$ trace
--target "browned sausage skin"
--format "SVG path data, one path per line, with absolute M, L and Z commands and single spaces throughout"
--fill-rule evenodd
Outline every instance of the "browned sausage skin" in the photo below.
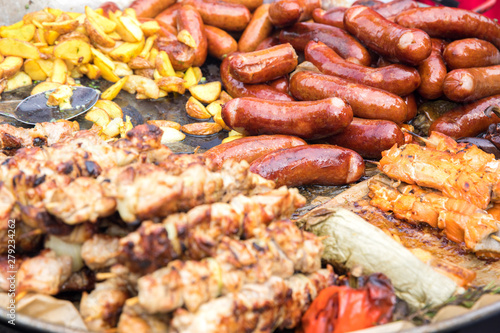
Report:
M 206 151 L 203 155 L 213 161 L 219 169 L 225 161 L 232 159 L 239 161 L 246 160 L 249 164 L 260 157 L 275 151 L 279 150 L 308 144 L 303 140 L 294 136 L 280 135 L 263 135 L 257 136 L 245 137 L 218 145 Z
M 289 80 L 287 75 L 286 75 L 269 82 L 268 83 L 269 85 L 274 88 L 281 92 L 289 94 Z
M 396 16 L 402 12 L 408 10 L 419 7 L 418 2 L 411 0 L 396 0 L 386 3 L 380 3 L 373 6 L 367 6 L 378 12 L 381 15 L 388 19 Z
M 180 71 L 185 70 L 192 66 L 195 58 L 195 54 L 194 49 L 178 41 L 176 35 L 166 30 L 162 30 L 162 37 L 157 38 L 155 42 L 156 46 L 159 51 L 165 51 L 168 55 L 174 69 Z
M 175 3 L 164 10 L 159 14 L 155 17 L 155 19 L 165 25 L 171 26 L 177 29 L 177 11 L 182 7 L 182 3 Z
M 269 4 L 264 4 L 256 9 L 248 25 L 245 29 L 243 33 L 238 42 L 238 50 L 242 52 L 251 52 L 256 50 L 260 43 L 268 37 L 269 37 L 272 31 L 273 27 L 269 19 Z
M 404 101 L 407 106 L 407 116 L 405 120 L 405 122 L 407 122 L 411 120 L 417 115 L 418 109 L 416 98 L 414 93 L 402 97 Z
M 189 5 L 183 5 L 177 12 L 177 29 L 180 33 L 183 30 L 187 30 L 193 38 L 197 46 L 194 48 L 195 58 L 192 65 L 198 67 L 203 65 L 206 59 L 207 55 L 207 38 L 205 32 L 205 28 L 201 17 L 197 10 L 193 6 Z
M 316 8 L 312 13 L 313 19 L 316 23 L 324 24 L 333 26 L 341 29 L 345 29 L 343 21 L 344 21 L 344 15 L 347 8 L 345 7 L 335 7 L 326 11 L 320 8 Z
M 272 24 L 277 27 L 282 27 L 291 25 L 297 22 L 302 21 L 308 20 L 312 18 L 312 12 L 317 8 L 321 7 L 321 0 L 275 0 L 271 5 L 269 9 L 269 18 Z
M 494 45 L 489 42 L 475 38 L 466 38 L 468 39 L 457 40 L 447 45 L 444 51 L 443 57 L 449 69 L 456 69 L 476 67 L 485 67 L 500 64 L 500 52 Z
M 343 59 L 330 48 L 321 42 L 310 41 L 305 50 L 305 58 L 316 66 L 323 73 L 340 77 L 373 87 L 388 91 L 399 96 L 405 96 L 416 90 L 420 83 L 420 77 L 416 69 L 406 66 L 397 64 L 379 68 L 372 68 L 348 62 Z
M 104 16 L 109 18 L 109 12 L 115 12 L 119 10 L 121 10 L 120 9 L 116 3 L 112 1 L 108 1 L 101 4 L 99 8 L 102 8 L 103 10 L 103 14 Z
M 175 3 L 175 0 L 136 0 L 131 3 L 129 8 L 133 8 L 135 10 L 137 17 L 153 18 L 168 7 Z
M 424 99 L 436 99 L 442 96 L 443 92 L 443 84 L 447 71 L 442 55 L 444 44 L 440 39 L 432 39 L 432 50 L 431 55 L 418 66 L 418 70 L 421 78 L 421 83 L 417 91 Z
M 317 139 L 340 133 L 352 120 L 352 108 L 339 98 L 334 97 L 322 100 L 302 102 L 271 101 L 255 98 L 236 98 L 224 104 L 222 110 L 222 117 L 225 123 L 231 128 L 246 135 L 277 134 L 293 135 L 306 139 Z
M 410 28 L 415 28 L 420 29 L 426 32 L 432 37 L 454 39 L 459 39 L 473 37 L 486 40 L 494 44 L 497 48 L 500 47 L 500 26 L 494 20 L 474 12 L 462 9 L 446 7 L 428 7 L 426 8 L 415 8 L 401 13 L 397 16 L 395 21 L 402 26 Z
M 233 97 L 254 97 L 272 100 L 291 101 L 295 100 L 292 97 L 285 93 L 283 93 L 272 87 L 265 84 L 245 84 L 242 82 L 235 79 L 231 74 L 229 70 L 229 62 L 232 56 L 228 56 L 221 62 L 220 70 L 221 80 L 227 92 Z
M 277 36 L 270 36 L 265 39 L 259 44 L 255 50 L 261 50 L 265 49 L 278 45 L 280 45 L 279 37 Z
M 371 64 L 371 58 L 369 53 L 364 46 L 359 43 L 355 38 L 342 29 L 323 24 L 315 23 L 307 23 L 304 22 L 295 24 L 291 27 L 281 31 L 279 37 L 281 43 L 289 43 L 298 51 L 303 51 L 310 40 L 319 41 L 330 47 L 343 58 L 350 62 L 367 66 Z
M 242 82 L 252 84 L 266 82 L 287 74 L 294 70 L 298 63 L 298 58 L 293 47 L 289 43 L 276 46 L 263 50 L 244 53 L 240 53 L 231 57 L 229 61 L 230 71 L 234 78 Z
M 443 89 L 445 96 L 451 100 L 459 102 L 470 102 L 485 97 L 493 95 L 500 94 L 500 65 L 483 67 L 453 70 L 447 74 L 444 80 Z
M 401 97 L 395 95 L 385 91 L 349 81 L 338 77 L 306 71 L 294 73 L 290 80 L 290 91 L 294 97 L 300 100 L 318 100 L 334 96 L 343 99 L 351 106 L 354 116 L 363 118 L 391 120 L 398 123 L 404 122 L 407 118 L 407 106 Z
M 277 151 L 264 156 L 256 160 L 251 164 L 250 171 L 258 174 L 267 179 L 276 181 L 276 186 L 296 186 L 317 184 L 318 185 L 342 185 L 354 182 L 363 176 L 365 168 L 363 160 L 361 156 L 352 150 L 346 148 L 325 144 L 317 144 L 315 145 L 301 146 Z
M 396 123 L 387 120 L 369 119 L 364 119 L 355 117 L 349 126 L 341 133 L 322 140 L 327 143 L 340 146 L 354 150 L 363 157 L 369 159 L 376 159 L 381 158 L 382 151 L 389 149 L 396 144 L 401 145 L 405 144 L 404 134 Z
M 494 95 L 457 108 L 445 114 L 434 121 L 431 125 L 429 131 L 437 131 L 456 139 L 463 137 L 474 137 L 487 129 L 489 125 L 500 122 L 500 118 L 493 114 L 490 118 L 484 112 L 489 106 L 496 105 L 500 105 L 500 95 Z
M 207 37 L 208 54 L 220 60 L 224 59 L 226 57 L 232 53 L 237 51 L 238 45 L 236 41 L 233 37 L 223 30 L 216 27 L 205 25 L 205 33 Z
M 348 9 L 345 14 L 344 19 L 344 25 L 347 30 L 371 49 L 392 61 L 396 60 L 403 63 L 411 65 L 417 65 L 431 54 L 431 39 L 423 30 L 404 28 L 388 20 L 372 9 L 364 6 L 356 6 Z
M 249 11 L 253 12 L 257 8 L 263 4 L 263 0 L 225 0 L 226 2 L 231 3 L 239 4 L 243 5 L 249 9 Z
M 196 8 L 202 17 L 204 24 L 214 26 L 227 31 L 243 31 L 249 23 L 251 16 L 250 11 L 244 5 L 215 0 L 184 0 L 183 4 L 189 4 Z

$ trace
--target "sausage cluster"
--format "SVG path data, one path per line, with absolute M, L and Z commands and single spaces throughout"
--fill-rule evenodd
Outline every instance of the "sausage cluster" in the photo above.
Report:
M 340 185 L 358 180 L 364 173 L 363 158 L 378 159 L 383 150 L 409 141 L 401 128 L 417 114 L 417 103 L 442 98 L 461 103 L 460 107 L 436 119 L 430 128 L 456 138 L 476 135 L 486 130 L 490 124 L 499 122 L 500 118 L 483 113 L 488 106 L 499 104 L 500 94 L 500 25 L 480 14 L 461 9 L 444 7 L 419 7 L 414 0 L 397 0 L 387 3 L 376 1 L 357 1 L 350 7 L 321 8 L 320 0 L 277 0 L 270 4 L 263 4 L 263 0 L 183 0 L 176 3 L 172 0 L 136 0 L 133 4 L 138 16 L 156 19 L 161 27 L 156 46 L 168 54 L 175 70 L 202 65 L 208 55 L 221 60 L 220 75 L 225 89 L 233 99 L 222 105 L 221 115 L 225 125 L 247 137 L 214 147 L 205 153 L 220 166 L 227 159 L 248 160 L 253 171 L 280 184 L 294 186 L 309 184 Z M 177 32 L 187 30 L 196 44 L 189 46 L 177 40 Z M 305 59 L 306 63 L 299 64 L 299 59 Z

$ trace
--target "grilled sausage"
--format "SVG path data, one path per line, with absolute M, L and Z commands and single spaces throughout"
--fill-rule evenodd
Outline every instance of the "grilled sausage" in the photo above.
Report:
M 338 97 L 346 101 L 351 106 L 354 116 L 363 118 L 391 120 L 398 123 L 404 122 L 407 118 L 407 106 L 402 98 L 385 91 L 349 81 L 338 77 L 306 71 L 294 73 L 290 80 L 290 91 L 294 97 L 300 100 L 318 100 L 330 97 Z
M 397 60 L 400 62 L 411 65 L 417 65 L 428 57 L 431 52 L 431 39 L 423 30 L 404 28 L 388 20 L 372 9 L 364 6 L 356 6 L 348 9 L 345 14 L 344 19 L 344 25 L 347 31 L 351 33 L 369 48 L 392 61 Z
M 256 51 L 265 49 L 278 45 L 280 45 L 279 37 L 277 36 L 270 36 L 265 39 L 257 46 Z
M 195 58 L 193 64 L 193 65 L 198 67 L 203 65 L 206 59 L 207 55 L 207 38 L 205 32 L 205 28 L 201 17 L 197 10 L 193 6 L 189 5 L 183 5 L 177 12 L 177 29 L 179 32 L 183 30 L 187 30 L 193 38 L 196 45 L 194 49 Z
M 380 159 L 382 151 L 387 150 L 396 144 L 402 146 L 405 142 L 403 133 L 397 124 L 391 121 L 372 119 L 363 119 L 355 117 L 349 126 L 341 133 L 324 139 L 326 143 L 352 149 L 364 158 L 371 159 Z
M 447 71 L 442 55 L 444 44 L 440 39 L 432 39 L 432 50 L 431 55 L 418 65 L 418 71 L 421 79 L 421 83 L 417 91 L 424 99 L 436 99 L 442 96 L 443 92 L 443 84 Z
M 109 18 L 109 12 L 115 12 L 119 10 L 121 10 L 120 9 L 116 3 L 112 1 L 108 1 L 103 3 L 98 7 L 103 9 L 103 15 L 108 18 Z
M 180 3 L 176 3 L 173 5 L 168 7 L 155 17 L 155 18 L 160 24 L 162 23 L 165 25 L 171 26 L 176 29 L 177 29 L 177 12 L 183 5 Z
M 351 6 L 360 5 L 369 7 L 373 7 L 377 5 L 383 4 L 383 2 L 382 1 L 374 0 L 358 0 L 354 2 L 353 2 Z
M 204 24 L 214 26 L 227 31 L 243 31 L 249 23 L 251 16 L 250 10 L 241 4 L 230 3 L 218 0 L 184 0 L 184 4 L 189 4 L 196 8 L 202 17 Z
M 423 30 L 432 37 L 454 39 L 460 39 L 473 37 L 486 40 L 492 43 L 498 48 L 500 48 L 500 26 L 494 20 L 477 13 L 467 10 L 457 8 L 443 7 L 428 7 L 426 8 L 415 8 L 401 13 L 396 17 L 395 21 L 402 26 L 410 28 L 415 28 Z
M 136 0 L 132 2 L 129 8 L 133 8 L 135 10 L 137 17 L 153 18 L 168 7 L 174 4 L 176 0 Z
M 289 94 L 289 83 L 288 76 L 285 75 L 270 82 L 268 84 L 272 87 L 276 89 L 281 92 Z
M 231 159 L 238 161 L 246 160 L 249 164 L 260 157 L 278 150 L 299 146 L 308 144 L 303 140 L 294 136 L 280 135 L 263 135 L 259 136 L 255 136 L 245 137 L 218 145 L 206 151 L 203 155 L 213 161 L 219 169 L 225 161 Z
M 443 91 L 446 97 L 453 101 L 464 102 L 468 102 L 492 95 L 500 94 L 500 65 L 483 67 L 453 70 L 446 75 L 443 85 Z
M 322 24 L 330 25 L 341 29 L 345 29 L 343 21 L 345 12 L 348 9 L 345 7 L 335 7 L 326 11 L 320 8 L 315 9 L 312 14 L 314 22 Z
M 484 112 L 487 107 L 494 105 L 500 105 L 500 95 L 496 95 L 481 99 L 472 103 L 454 109 L 446 113 L 434 121 L 431 125 L 429 131 L 437 131 L 456 139 L 464 137 L 472 137 L 484 132 L 492 123 L 500 123 L 500 118 L 494 114 L 490 118 Z
M 373 6 L 366 6 L 370 7 L 381 15 L 388 19 L 396 16 L 402 12 L 408 10 L 419 7 L 418 2 L 411 0 L 396 0 L 386 3 L 380 3 Z
M 255 98 L 236 98 L 224 104 L 222 110 L 222 118 L 229 127 L 245 135 L 276 134 L 294 135 L 306 139 L 317 139 L 340 133 L 352 120 L 352 108 L 339 98 L 334 97 L 317 101 L 297 102 L 273 101 Z
M 285 149 L 271 153 L 260 158 L 251 163 L 250 170 L 251 171 L 265 178 L 276 182 L 276 186 L 280 186 L 284 185 L 292 187 L 304 185 L 326 185 L 331 186 L 342 185 L 354 182 L 363 176 L 365 168 L 363 159 L 360 155 L 349 149 L 327 144 L 316 144 Z
M 272 100 L 293 101 L 293 98 L 287 94 L 283 93 L 272 87 L 264 84 L 245 84 L 242 82 L 237 80 L 230 74 L 229 67 L 229 62 L 232 56 L 229 56 L 224 59 L 221 64 L 220 69 L 221 80 L 226 90 L 233 98 L 240 97 L 254 97 Z
M 444 50 L 443 57 L 447 65 L 451 69 L 456 69 L 476 67 L 486 67 L 500 64 L 500 52 L 494 45 L 486 41 L 475 38 L 466 39 L 455 41 L 449 44 Z
M 156 39 L 155 44 L 159 51 L 165 51 L 168 55 L 174 69 L 181 71 L 185 70 L 192 66 L 195 58 L 195 54 L 194 49 L 178 41 L 176 35 L 171 33 L 166 30 L 163 30 L 162 33 L 163 36 Z
M 263 0 L 225 0 L 226 2 L 231 3 L 239 4 L 243 5 L 249 9 L 249 11 L 253 12 L 257 8 L 263 4 Z
M 407 106 L 407 115 L 405 121 L 406 122 L 407 122 L 413 119 L 417 114 L 418 110 L 416 98 L 414 94 L 413 93 L 402 97 L 404 101 Z
M 238 42 L 238 50 L 242 52 L 251 52 L 256 50 L 260 43 L 268 37 L 269 37 L 272 31 L 273 27 L 269 19 L 269 4 L 264 4 L 256 9 L 248 25 L 245 29 L 243 33 Z
M 205 25 L 205 32 L 207 39 L 207 47 L 208 53 L 212 56 L 221 60 L 232 53 L 237 51 L 238 45 L 236 41 L 233 37 L 223 30 L 216 27 Z
M 371 57 L 367 50 L 354 38 L 342 29 L 327 25 L 316 23 L 298 23 L 291 27 L 283 30 L 279 34 L 281 43 L 289 43 L 298 51 L 303 51 L 310 40 L 319 41 L 330 47 L 343 58 L 350 62 L 367 66 L 371 64 Z
M 420 84 L 420 77 L 416 69 L 406 66 L 397 64 L 379 68 L 372 68 L 352 63 L 344 60 L 334 51 L 323 43 L 319 42 L 310 41 L 305 50 L 305 56 L 306 60 L 314 64 L 322 72 L 326 74 L 337 76 L 363 84 L 391 92 L 392 93 L 401 96 L 407 95 L 414 91 Z
M 272 24 L 277 27 L 282 27 L 291 25 L 297 22 L 302 21 L 308 20 L 312 17 L 312 13 L 314 9 L 321 7 L 321 0 L 275 0 L 271 5 L 269 9 L 269 18 Z
M 244 83 L 254 84 L 266 82 L 287 74 L 294 70 L 298 63 L 298 58 L 293 47 L 287 43 L 263 50 L 238 54 L 231 57 L 229 63 L 230 71 L 234 78 Z

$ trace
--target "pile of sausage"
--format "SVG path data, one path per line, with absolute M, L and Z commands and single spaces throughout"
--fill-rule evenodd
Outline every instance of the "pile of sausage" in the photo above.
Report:
M 156 46 L 168 53 L 175 69 L 184 69 L 192 65 L 199 66 L 205 61 L 207 53 L 222 60 L 220 72 L 225 89 L 234 99 L 222 105 L 222 118 L 229 127 L 245 135 L 256 136 L 236 140 L 213 148 L 205 153 L 219 163 L 228 158 L 245 159 L 252 164 L 252 170 L 267 178 L 289 186 L 308 184 L 338 185 L 357 181 L 364 173 L 364 158 L 379 158 L 382 151 L 406 142 L 401 126 L 415 117 L 418 101 L 442 98 L 466 104 L 442 116 L 433 123 L 430 128 L 455 138 L 476 135 L 486 130 L 490 124 L 500 122 L 500 118 L 493 114 L 485 115 L 484 110 L 490 105 L 500 105 L 500 24 L 475 12 L 449 7 L 421 7 L 413 0 L 397 0 L 387 3 L 371 0 L 356 1 L 351 8 L 337 7 L 326 10 L 321 8 L 321 0 L 278 0 L 270 4 L 262 4 L 262 0 L 186 0 L 176 3 L 172 0 L 136 0 L 132 5 L 139 16 L 154 17 L 162 27 Z M 198 46 L 193 48 L 177 41 L 176 34 L 182 29 L 188 30 Z M 309 65 L 299 65 L 298 59 L 303 56 Z M 242 32 L 238 41 L 233 38 L 235 33 Z

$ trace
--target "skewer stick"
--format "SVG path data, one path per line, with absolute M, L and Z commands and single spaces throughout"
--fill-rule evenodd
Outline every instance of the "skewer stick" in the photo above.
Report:
M 380 162 L 378 161 L 371 160 L 367 159 L 364 159 L 365 162 L 373 164 L 377 166 L 379 166 Z
M 118 275 L 116 273 L 108 272 L 104 272 L 100 273 L 97 273 L 95 277 L 96 277 L 96 280 L 101 281 L 117 277 Z
M 495 240 L 499 242 L 500 242 L 500 237 L 495 235 L 491 235 L 490 237 Z
M 131 306 L 135 305 L 139 303 L 139 299 L 137 295 L 136 297 L 134 297 L 127 299 L 125 303 L 127 304 L 125 305 Z
M 401 128 L 402 131 L 411 135 L 416 138 L 420 140 L 427 145 L 431 146 L 435 146 L 431 141 L 424 137 L 420 135 L 405 128 Z

